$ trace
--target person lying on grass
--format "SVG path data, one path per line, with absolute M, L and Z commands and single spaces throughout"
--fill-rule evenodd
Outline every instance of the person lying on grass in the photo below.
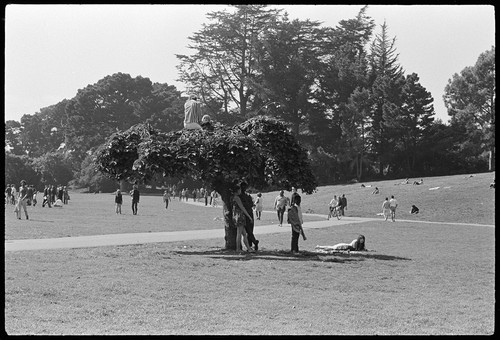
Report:
M 359 235 L 357 239 L 354 240 L 350 243 L 339 243 L 335 245 L 331 246 L 316 246 L 316 249 L 328 251 L 339 251 L 343 250 L 354 251 L 363 251 L 367 250 L 366 247 L 365 236 L 363 235 Z

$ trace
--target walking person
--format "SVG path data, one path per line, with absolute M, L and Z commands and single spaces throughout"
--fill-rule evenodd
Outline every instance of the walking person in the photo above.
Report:
M 56 201 L 57 191 L 57 189 L 55 185 L 51 185 L 50 192 L 50 196 L 51 202 L 53 205 Z
M 10 204 L 11 202 L 11 195 L 12 189 L 10 184 L 7 184 L 5 191 L 5 202 L 6 204 Z
M 241 242 L 243 236 L 243 241 L 248 251 L 252 251 L 252 250 L 248 241 L 247 234 L 245 230 L 246 217 L 252 221 L 252 217 L 248 214 L 240 198 L 241 190 L 240 186 L 236 186 L 233 193 L 233 211 L 232 218 L 233 216 L 233 221 L 237 229 L 236 242 L 236 251 L 242 251 Z
M 263 210 L 262 194 L 260 193 L 261 192 L 257 193 L 257 196 L 254 202 L 255 211 L 256 215 L 256 219 L 259 220 L 261 219 L 262 210 Z
M 387 220 L 390 215 L 390 203 L 388 198 L 386 196 L 385 200 L 382 205 L 382 209 L 383 215 L 385 219 L 386 222 Z
M 240 198 L 244 207 L 251 218 L 246 218 L 245 229 L 247 235 L 248 241 L 250 246 L 254 245 L 254 251 L 258 251 L 259 240 L 256 239 L 253 232 L 254 230 L 254 226 L 253 207 L 254 205 L 252 196 L 246 192 L 248 185 L 246 182 L 241 182 L 240 187 L 241 191 Z
M 165 204 L 165 209 L 168 209 L 169 201 L 171 200 L 170 195 L 168 190 L 165 190 L 163 196 L 163 201 Z
M 10 195 L 11 204 L 13 205 L 17 204 L 17 193 L 16 188 L 14 184 L 12 184 L 11 187 L 11 197 Z
M 27 206 L 31 206 L 32 205 L 33 191 L 33 185 L 29 185 L 28 187 L 27 185 L 27 202 L 26 200 Z
M 292 207 L 295 203 L 295 198 L 300 195 L 297 193 L 297 189 L 294 187 L 292 187 L 292 192 L 290 204 Z
M 344 216 L 344 211 L 346 210 L 347 206 L 347 197 L 346 199 L 345 195 L 344 193 L 340 199 L 341 205 L 340 207 L 341 215 Z
M 207 188 L 204 188 L 203 191 L 203 195 L 205 202 L 205 206 L 208 206 L 208 202 L 209 192 Z
M 288 211 L 287 218 L 288 223 L 291 224 L 292 231 L 291 248 L 291 252 L 295 254 L 299 254 L 299 249 L 298 244 L 299 236 L 302 234 L 304 241 L 306 238 L 302 228 L 303 222 L 303 218 L 300 206 L 301 200 L 301 196 L 296 196 L 294 202 L 294 203 Z
M 37 203 L 37 194 L 38 192 L 36 188 L 33 188 L 33 195 L 32 197 L 33 207 L 35 207 Z
M 116 214 L 121 214 L 121 208 L 123 201 L 122 193 L 121 192 L 118 188 L 115 194 L 115 210 Z
M 284 211 L 285 213 L 286 208 L 289 204 L 289 200 L 288 197 L 284 196 L 284 192 L 285 191 L 281 190 L 279 195 L 275 198 L 274 204 L 274 208 L 277 212 L 278 219 L 279 223 L 279 227 L 281 227 L 283 223 Z
M 130 192 L 130 196 L 132 197 L 132 207 L 133 215 L 137 215 L 138 205 L 140 197 L 140 192 L 139 192 L 137 184 L 135 184 L 134 183 L 133 188 Z
M 63 186 L 63 202 L 64 204 L 68 204 L 69 199 L 69 195 L 68 188 L 65 186 Z
M 42 207 L 45 207 L 45 205 L 48 205 L 49 208 L 51 208 L 51 201 L 50 194 L 51 196 L 50 189 L 49 185 L 45 185 L 44 191 L 43 192 L 43 196 Z
M 27 220 L 28 218 L 29 220 L 27 209 L 28 191 L 26 185 L 26 181 L 22 180 L 20 184 L 21 184 L 19 191 L 18 200 L 16 207 L 17 218 L 21 220 L 21 209 L 23 209 Z
M 392 195 L 390 201 L 389 199 L 391 214 L 391 218 L 394 223 L 395 221 L 396 209 L 398 205 L 398 203 L 396 199 L 395 200 L 394 195 Z

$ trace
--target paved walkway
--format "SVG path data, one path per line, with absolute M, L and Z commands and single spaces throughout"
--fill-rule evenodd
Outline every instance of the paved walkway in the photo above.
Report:
M 5 240 L 5 251 L 39 250 L 50 249 L 75 248 L 140 244 L 151 243 L 172 242 L 201 239 L 224 238 L 225 232 L 223 228 L 218 229 L 199 230 L 164 232 L 144 233 L 113 234 L 56 238 L 12 240 Z M 309 222 L 305 222 L 303 226 L 305 230 L 357 223 L 364 223 L 372 221 L 380 221 L 382 217 L 367 218 L 346 216 L 339 220 L 334 219 Z M 282 227 L 274 224 L 270 225 L 256 226 L 254 230 L 255 235 L 290 232 L 290 227 L 286 224 Z M 397 222 L 407 222 L 428 223 L 460 225 L 473 225 L 471 224 L 421 221 L 409 220 L 397 220 Z M 308 214 L 321 217 L 325 218 L 325 215 L 313 214 Z M 495 227 L 490 225 L 476 225 L 474 226 Z M 193 202 L 188 202 L 191 204 L 203 205 L 201 203 Z

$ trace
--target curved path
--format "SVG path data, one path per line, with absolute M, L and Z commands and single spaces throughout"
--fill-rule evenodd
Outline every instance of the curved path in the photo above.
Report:
M 226 232 L 222 229 L 217 229 L 167 232 L 142 233 L 113 234 L 56 238 L 12 240 L 5 240 L 5 251 L 39 250 L 50 249 L 75 248 L 140 244 L 151 243 L 173 242 L 200 239 L 223 238 Z M 380 221 L 382 217 L 374 218 L 352 217 L 344 217 L 340 220 L 333 219 L 309 222 L 305 222 L 303 226 L 306 229 L 324 228 L 334 226 L 357 223 L 363 223 L 373 221 Z M 290 232 L 288 225 L 281 227 L 274 225 L 270 225 L 256 226 L 254 230 L 255 235 Z M 435 222 L 408 220 L 396 220 L 400 222 L 428 223 L 455 225 L 465 225 L 489 227 L 494 227 L 494 225 L 468 224 L 461 223 Z M 325 215 L 313 214 L 308 214 L 315 216 L 325 217 Z M 188 202 L 191 204 L 199 204 L 196 202 Z

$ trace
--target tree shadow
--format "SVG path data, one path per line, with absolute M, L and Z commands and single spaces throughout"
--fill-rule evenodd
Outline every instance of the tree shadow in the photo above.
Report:
M 230 261 L 272 260 L 275 261 L 307 261 L 328 262 L 343 263 L 357 261 L 364 261 L 368 259 L 387 261 L 410 261 L 411 259 L 407 258 L 382 254 L 377 254 L 372 251 L 368 252 L 346 252 L 324 253 L 309 251 L 302 251 L 298 254 L 291 253 L 290 251 L 280 250 L 268 250 L 264 249 L 254 253 L 244 252 L 239 252 L 217 248 L 209 250 L 186 250 L 172 251 L 172 253 L 185 256 L 187 255 L 206 256 L 215 259 Z

